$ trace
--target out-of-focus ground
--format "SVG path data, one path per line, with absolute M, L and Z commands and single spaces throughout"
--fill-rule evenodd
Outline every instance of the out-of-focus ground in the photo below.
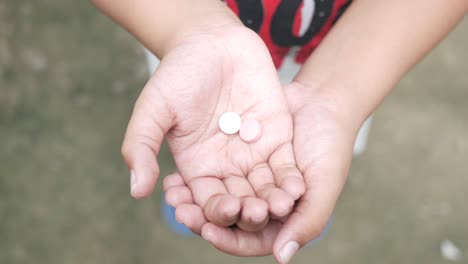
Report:
M 136 202 L 129 197 L 128 174 L 119 154 L 120 145 L 133 104 L 147 77 L 144 55 L 140 47 L 128 34 L 101 15 L 86 1 L 44 0 L 40 1 L 2 0 L 0 4 L 0 263 L 69 263 L 272 263 L 272 258 L 237 258 L 220 253 L 199 238 L 183 238 L 173 233 L 162 223 L 159 211 L 160 187 L 150 200 Z M 338 204 L 332 230 L 320 245 L 302 250 L 293 263 L 451 263 L 442 257 L 439 248 L 441 240 L 449 239 L 463 252 L 464 258 L 458 263 L 468 263 L 468 49 L 468 24 L 466 20 L 442 44 L 406 77 L 376 113 L 368 148 L 364 155 L 355 158 L 345 190 Z M 161 157 L 164 174 L 175 169 L 165 150 Z

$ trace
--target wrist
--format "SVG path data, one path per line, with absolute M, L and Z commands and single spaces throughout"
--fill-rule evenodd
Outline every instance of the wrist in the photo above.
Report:
M 220 1 L 206 0 L 190 1 L 192 0 L 141 0 L 137 1 L 117 0 L 90 0 L 95 6 L 127 30 L 158 57 L 161 58 L 176 44 L 178 40 L 194 31 L 202 31 L 229 25 L 242 25 L 239 20 L 225 4 Z
M 295 78 L 295 82 L 301 83 L 307 89 L 317 90 L 313 92 L 322 94 L 326 97 L 332 97 L 332 100 L 338 104 L 343 115 L 352 115 L 348 117 L 354 121 L 359 128 L 381 103 L 387 95 L 399 81 L 398 77 L 385 74 L 385 71 L 372 69 L 374 64 L 355 60 L 336 62 L 338 60 L 321 60 L 321 58 L 312 58 L 312 55 Z
M 298 109 L 308 108 L 309 106 L 313 107 L 312 112 L 324 115 L 328 118 L 337 121 L 343 130 L 356 135 L 360 128 L 367 118 L 370 113 L 366 107 L 358 102 L 354 96 L 349 96 L 347 92 L 347 87 L 311 81 L 304 82 L 304 80 L 296 79 L 289 85 L 297 89 L 297 100 L 290 100 L 293 105 L 291 106 L 293 113 Z
M 220 2 L 221 6 L 213 6 L 210 8 L 201 11 L 195 10 L 191 13 L 189 18 L 184 18 L 171 25 L 166 31 L 169 31 L 163 41 L 159 42 L 149 43 L 147 47 L 162 59 L 167 54 L 178 46 L 195 39 L 199 40 L 202 38 L 220 35 L 223 31 L 227 31 L 238 28 L 245 28 L 242 23 L 233 12 Z

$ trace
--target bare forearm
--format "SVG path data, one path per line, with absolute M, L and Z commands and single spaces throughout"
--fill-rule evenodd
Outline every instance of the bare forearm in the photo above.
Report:
M 196 1 L 188 0 L 140 0 L 136 1 L 120 0 L 90 0 L 94 5 L 131 33 L 149 49 L 159 57 L 162 58 L 184 35 L 189 34 L 194 30 L 203 30 L 204 28 L 221 27 L 224 25 L 234 23 L 240 23 L 232 12 L 219 0 L 200 0 Z
M 358 115 L 360 123 L 374 110 L 387 94 L 406 73 L 462 20 L 468 8 L 468 1 L 462 0 L 441 1 L 437 0 L 417 0 L 413 1 L 399 0 L 392 1 L 356 0 L 306 63 L 296 79 L 300 82 L 332 90 L 335 95 L 341 98 L 345 107 L 352 110 L 354 116 Z

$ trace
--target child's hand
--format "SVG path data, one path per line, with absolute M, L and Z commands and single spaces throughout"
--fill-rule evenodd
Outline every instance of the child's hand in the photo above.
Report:
M 206 219 L 220 226 L 236 224 L 245 230 L 259 230 L 265 226 L 269 218 L 282 218 L 290 213 L 296 200 L 303 194 L 305 188 L 302 176 L 296 166 L 292 144 L 292 119 L 274 67 L 265 45 L 257 35 L 244 27 L 223 27 L 217 32 L 192 34 L 177 45 L 165 56 L 157 70 L 142 92 L 136 104 L 124 141 L 122 152 L 127 164 L 132 171 L 132 195 L 138 199 L 147 196 L 152 192 L 159 173 L 156 157 L 165 134 L 180 173 L 188 187 L 177 187 L 172 196 L 168 194 L 168 203 L 193 202 L 203 208 Z M 243 118 L 253 118 L 259 121 L 263 128 L 263 135 L 257 142 L 248 144 L 237 135 L 225 135 L 218 127 L 218 120 L 221 114 L 228 111 L 238 112 Z M 183 196 L 187 199 L 175 201 Z
M 190 192 L 185 193 L 180 198 L 181 202 L 175 204 L 177 219 L 186 225 L 195 232 L 199 233 L 221 251 L 238 256 L 253 256 L 274 254 L 280 263 L 285 263 L 297 250 L 308 242 L 319 236 L 331 214 L 345 181 L 352 156 L 352 149 L 359 124 L 345 105 L 340 100 L 338 96 L 327 93 L 327 90 L 303 85 L 295 82 L 286 87 L 286 92 L 294 123 L 294 152 L 296 156 L 298 168 L 303 173 L 306 185 L 306 191 L 292 213 L 284 223 L 277 221 L 270 221 L 263 230 L 256 232 L 248 232 L 235 228 L 220 227 L 208 222 L 200 208 L 190 202 Z M 183 183 L 179 175 L 175 174 L 166 177 L 164 184 L 165 191 L 169 194 L 183 187 Z M 284 247 L 289 241 L 290 246 Z

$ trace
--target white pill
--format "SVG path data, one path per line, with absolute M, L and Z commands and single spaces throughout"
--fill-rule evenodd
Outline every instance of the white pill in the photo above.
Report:
M 220 130 L 226 134 L 233 134 L 237 133 L 240 129 L 241 125 L 241 118 L 239 114 L 234 112 L 226 112 L 221 115 L 221 116 L 219 120 L 219 126 Z

